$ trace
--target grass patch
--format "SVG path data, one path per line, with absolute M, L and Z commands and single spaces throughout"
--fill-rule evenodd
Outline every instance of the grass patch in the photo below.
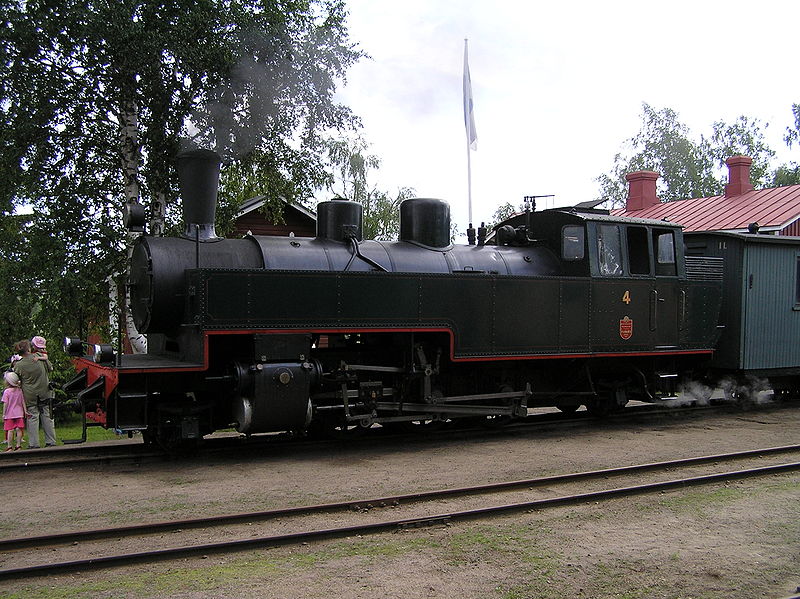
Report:
M 54 584 L 58 579 L 48 579 L 43 586 L 28 585 L 10 594 L 4 595 L 4 599 L 66 599 L 163 597 L 179 592 L 183 594 L 198 592 L 214 597 L 216 591 L 246 585 L 248 580 L 265 580 L 291 577 L 299 571 L 310 570 L 329 561 L 351 557 L 372 559 L 398 556 L 423 550 L 439 548 L 440 544 L 432 540 L 418 538 L 379 540 L 375 538 L 356 538 L 340 541 L 317 551 L 284 555 L 273 558 L 270 551 L 230 560 L 224 557 L 213 558 L 225 562 L 200 568 L 170 568 L 161 572 L 152 567 L 150 572 L 123 576 L 117 571 L 110 571 L 104 575 L 114 578 L 107 580 L 97 580 L 104 573 L 94 574 L 91 582 L 82 581 Z
M 515 525 L 497 526 L 480 525 L 452 535 L 449 540 L 448 547 L 450 562 L 457 566 L 474 562 L 498 561 L 506 567 L 511 565 L 516 573 L 514 579 L 523 581 L 510 586 L 502 585 L 494 589 L 502 599 L 542 599 L 556 597 L 569 597 L 568 585 L 562 585 L 563 580 L 559 572 L 563 560 L 561 556 L 549 549 L 543 547 L 544 537 L 552 531 L 539 527 L 535 528 L 523 527 Z M 565 595 L 553 595 L 554 589 L 563 587 Z
M 594 567 L 590 577 L 588 596 L 611 596 L 623 599 L 639 599 L 651 597 L 664 591 L 665 582 L 652 582 L 653 576 L 645 563 L 638 563 L 634 561 L 627 562 L 598 562 Z M 639 579 L 646 579 L 647 583 Z M 676 589 L 680 594 L 680 589 Z
M 659 504 L 663 506 L 677 511 L 701 513 L 707 508 L 731 503 L 744 497 L 750 492 L 743 489 L 730 487 L 721 487 L 716 489 L 711 489 L 704 491 L 692 491 L 686 492 L 680 496 L 668 497 L 664 497 L 660 499 Z
M 782 481 L 761 486 L 748 488 L 737 486 L 727 486 L 716 488 L 701 489 L 683 492 L 680 496 L 662 496 L 658 502 L 661 506 L 678 511 L 693 511 L 701 515 L 704 509 L 717 507 L 721 505 L 729 504 L 747 497 L 756 497 L 760 495 L 771 494 L 777 492 L 792 492 L 800 490 L 800 482 L 794 481 Z
M 65 424 L 57 423 L 55 427 L 56 441 L 56 445 L 63 445 L 63 440 L 82 439 L 82 427 L 79 420 L 75 422 L 71 421 Z M 121 438 L 121 436 L 115 434 L 113 430 L 104 429 L 100 427 L 92 427 L 87 430 L 87 442 L 112 440 Z M 23 445 L 23 449 L 30 449 L 27 431 L 25 431 Z M 39 440 L 40 444 L 44 445 L 44 431 L 40 429 L 39 436 Z M 7 447 L 3 440 L 2 448 Z
M 76 414 L 71 414 L 65 417 L 58 417 L 55 426 L 55 431 L 58 445 L 62 445 L 64 439 L 81 439 L 82 435 L 82 423 L 80 415 Z M 87 429 L 87 441 L 103 441 L 121 438 L 113 430 L 95 426 Z M 40 428 L 39 437 L 40 444 L 44 444 L 44 432 Z M 28 436 L 26 431 L 24 436 L 25 438 L 24 447 L 28 449 Z
M 510 527 L 487 527 L 477 528 L 453 535 L 451 542 L 445 543 L 432 538 L 399 534 L 386 538 L 374 537 L 352 538 L 331 543 L 317 550 L 292 552 L 274 556 L 271 550 L 236 559 L 228 559 L 222 556 L 213 558 L 224 562 L 197 568 L 171 568 L 122 576 L 119 571 L 94 574 L 92 582 L 43 579 L 44 585 L 28 584 L 5 596 L 9 599 L 50 599 L 159 597 L 176 593 L 204 593 L 213 597 L 218 590 L 246 585 L 248 580 L 268 581 L 290 578 L 301 572 L 319 570 L 331 562 L 359 557 L 363 564 L 373 564 L 383 560 L 426 551 L 449 552 L 462 557 L 474 551 L 478 552 L 482 561 L 497 551 L 517 563 L 527 564 L 525 585 L 501 590 L 506 598 L 547 596 L 531 593 L 532 589 L 552 589 L 550 577 L 556 566 L 556 561 L 553 556 L 534 547 L 529 530 L 520 531 Z M 109 580 L 100 579 L 104 574 Z
M 774 483 L 766 487 L 771 491 L 796 491 L 800 490 L 800 481 L 782 481 L 784 482 Z

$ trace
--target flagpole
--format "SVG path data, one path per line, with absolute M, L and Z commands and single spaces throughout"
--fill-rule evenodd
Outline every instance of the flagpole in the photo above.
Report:
M 463 84 L 463 102 L 466 137 L 468 192 L 468 216 L 471 229 L 473 220 L 472 215 L 471 165 L 471 158 L 470 151 L 476 149 L 477 135 L 476 135 L 473 110 L 473 103 L 471 81 L 468 63 L 468 41 L 465 37 L 464 44 L 464 61 Z
M 471 151 L 469 139 L 467 139 L 466 149 L 467 155 L 467 164 L 468 186 L 468 221 L 471 227 L 473 222 L 472 211 L 472 201 L 471 178 Z

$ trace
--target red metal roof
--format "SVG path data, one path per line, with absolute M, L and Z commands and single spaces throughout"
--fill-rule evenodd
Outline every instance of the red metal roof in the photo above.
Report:
M 781 187 L 750 191 L 737 196 L 727 197 L 723 195 L 661 203 L 639 210 L 627 211 L 623 209 L 612 210 L 612 214 L 619 216 L 664 220 L 684 225 L 685 231 L 696 231 L 746 229 L 750 223 L 757 222 L 762 229 L 780 230 L 792 223 L 800 217 L 800 185 Z

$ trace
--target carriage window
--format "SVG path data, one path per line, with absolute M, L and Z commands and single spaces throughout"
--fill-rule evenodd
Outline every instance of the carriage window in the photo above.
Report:
M 800 254 L 796 258 L 796 285 L 795 304 L 794 309 L 800 309 Z
M 656 250 L 656 274 L 664 276 L 676 276 L 677 272 L 676 264 L 674 234 L 672 231 L 654 231 L 654 246 Z
M 573 261 L 584 259 L 584 228 L 581 226 L 566 226 L 563 228 L 562 251 L 562 256 L 564 260 Z
M 623 274 L 621 256 L 621 246 L 619 228 L 615 225 L 600 225 L 598 229 L 597 237 L 598 247 L 599 271 L 601 275 L 608 276 L 619 276 Z
M 647 229 L 643 227 L 628 226 L 627 229 L 627 238 L 628 254 L 630 269 L 630 273 L 636 275 L 650 275 L 650 258 L 649 254 Z

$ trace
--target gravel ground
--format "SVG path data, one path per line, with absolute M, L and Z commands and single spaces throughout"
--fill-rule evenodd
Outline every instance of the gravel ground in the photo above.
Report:
M 371 598 L 375 597 L 550 598 L 780 598 L 792 594 L 800 583 L 800 472 L 591 503 L 554 508 L 453 525 L 230 554 L 12 582 L 0 582 L 1 597 L 180 597 Z M 427 437 L 350 446 L 344 443 L 317 449 L 141 465 L 85 467 L 47 472 L 24 472 L 6 475 L 0 536 L 7 537 L 335 501 L 531 477 L 795 443 L 799 443 L 800 408 L 762 408 L 744 413 L 664 417 L 657 422 L 581 424 L 465 439 Z M 22 549 L 0 555 L 1 567 L 12 567 L 49 557 Z M 72 559 L 92 556 L 90 547 L 70 548 Z M 143 550 L 149 546 L 128 547 L 129 541 L 118 540 L 114 549 Z M 330 517 L 329 525 L 347 523 L 348 515 Z M 176 544 L 164 534 L 148 544 Z

